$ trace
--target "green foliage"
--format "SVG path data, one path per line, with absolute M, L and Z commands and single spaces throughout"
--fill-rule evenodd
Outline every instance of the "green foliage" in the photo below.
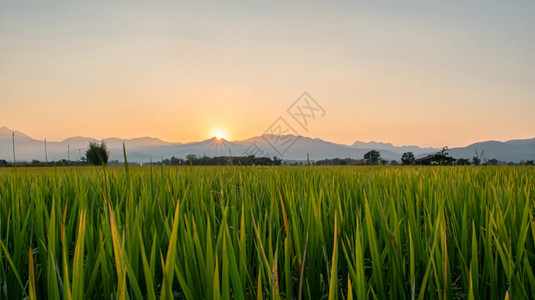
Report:
M 100 145 L 96 142 L 91 142 L 90 141 L 88 150 L 86 152 L 86 157 L 87 161 L 89 164 L 98 165 L 103 165 L 107 163 L 109 158 L 109 152 L 107 151 L 105 143 L 102 141 Z
M 532 166 L 476 167 L 253 167 L 99 167 L 66 168 L 0 168 L 0 299 L 173 299 L 366 299 L 370 298 L 417 299 L 533 299 L 535 294 L 535 224 L 534 220 L 535 170 Z
M 381 159 L 380 152 L 376 150 L 372 150 L 364 154 L 364 159 L 367 165 L 377 165 Z
M 456 164 L 459 165 L 470 165 L 470 160 L 468 159 L 463 158 L 459 158 L 458 160 L 457 158 Z
M 480 154 L 476 148 L 475 150 L 475 156 L 473 156 L 472 161 L 472 165 L 473 165 L 477 166 L 481 164 L 484 152 L 484 149 Z
M 448 152 L 449 150 L 447 146 L 446 146 L 442 148 L 441 151 L 436 153 L 434 160 L 437 164 L 442 165 L 454 165 L 456 160 L 452 157 L 450 156 Z
M 247 166 L 255 165 L 270 166 L 281 165 L 282 159 L 275 156 L 273 158 L 267 157 L 255 157 L 254 155 L 242 156 L 218 156 L 210 157 L 205 155 L 203 156 L 199 156 L 192 154 L 186 156 L 185 160 L 183 160 L 172 157 L 171 160 L 167 159 L 163 160 L 164 165 L 189 165 L 196 166 L 200 165 L 207 166 L 219 166 L 232 165 Z
M 499 163 L 500 162 L 496 159 L 490 159 L 484 164 L 487 165 L 498 165 Z
M 346 158 L 342 159 L 338 158 L 333 158 L 329 159 L 325 159 L 319 160 L 314 163 L 314 165 L 365 165 L 365 161 L 363 159 L 359 160 L 357 160 L 350 158 Z
M 415 160 L 415 157 L 413 153 L 411 152 L 404 152 L 401 158 L 402 165 L 413 165 Z

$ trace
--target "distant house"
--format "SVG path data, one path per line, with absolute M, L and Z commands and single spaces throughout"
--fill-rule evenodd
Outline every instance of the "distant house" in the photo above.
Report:
M 415 159 L 414 163 L 417 165 L 431 165 L 438 164 L 437 162 L 438 158 L 436 154 L 432 154 L 424 157 L 423 158 Z
M 436 153 L 438 154 L 434 154 L 428 155 L 422 158 L 417 159 L 413 162 L 417 165 L 452 165 L 455 161 L 455 159 L 449 156 L 441 154 L 442 153 Z
M 7 161 L 2 159 L 0 159 L 0 165 L 7 165 Z

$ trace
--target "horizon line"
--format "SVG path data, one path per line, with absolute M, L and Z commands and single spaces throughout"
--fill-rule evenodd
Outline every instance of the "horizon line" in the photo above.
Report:
M 179 144 L 183 145 L 203 142 L 215 139 L 222 140 L 228 142 L 241 142 L 255 138 L 261 138 L 262 136 L 275 135 L 277 134 L 263 134 L 261 135 L 257 135 L 240 140 L 238 139 L 231 140 L 224 138 L 219 139 L 214 136 L 210 138 L 202 140 L 196 140 L 187 142 L 175 141 L 170 141 L 164 140 L 158 137 L 148 136 L 141 136 L 130 138 L 122 138 L 114 136 L 99 139 L 92 137 L 78 135 L 65 138 L 61 140 L 52 140 L 42 139 L 54 143 L 61 143 L 73 138 L 86 138 L 98 141 L 102 141 L 112 139 L 116 139 L 124 141 L 139 139 L 156 139 L 165 143 L 172 144 Z M 389 144 L 395 147 L 408 147 L 415 146 L 423 149 L 427 148 L 438 149 L 442 147 L 427 146 L 423 146 L 416 144 L 409 144 L 397 145 L 390 142 L 384 142 L 372 140 L 368 141 L 364 141 L 356 139 L 352 144 L 339 143 L 330 141 L 320 137 L 314 137 L 301 135 L 288 134 L 279 136 L 295 136 L 303 138 L 307 138 L 315 140 L 318 139 L 324 142 L 347 146 L 352 147 L 357 142 L 366 143 Z M 535 135 L 534 137 L 520 138 L 516 138 L 504 140 L 499 140 L 495 139 L 475 141 L 465 145 L 451 147 L 446 145 L 445 146 L 449 148 L 458 148 L 467 147 L 474 144 L 484 142 L 500 142 L 502 143 L 519 140 L 526 140 L 535 139 Z M 3 124 L 0 128 L 4 128 L 14 133 L 20 133 L 30 138 L 35 141 L 41 141 L 24 132 L 10 128 Z

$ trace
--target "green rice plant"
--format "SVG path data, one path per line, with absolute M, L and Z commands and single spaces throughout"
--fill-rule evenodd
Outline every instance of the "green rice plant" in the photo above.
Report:
M 509 167 L 401 167 L 373 166 L 347 167 L 191 167 L 126 167 L 4 168 L 0 170 L 0 299 L 254 299 L 386 299 L 505 299 L 535 299 L 535 169 L 529 166 Z

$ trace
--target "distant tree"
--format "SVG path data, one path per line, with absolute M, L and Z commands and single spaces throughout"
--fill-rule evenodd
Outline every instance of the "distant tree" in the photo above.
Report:
M 91 142 L 90 141 L 88 150 L 86 152 L 86 158 L 88 163 L 95 165 L 102 165 L 107 164 L 109 157 L 109 152 L 107 151 L 105 143 L 103 141 L 99 146 L 98 142 Z
M 436 153 L 435 157 L 435 161 L 440 165 L 452 165 L 454 164 L 456 160 L 452 157 L 450 156 L 448 152 L 449 150 L 447 146 L 444 146 L 441 150 L 441 151 Z
M 364 158 L 366 162 L 366 164 L 371 165 L 377 165 L 381 159 L 380 152 L 375 150 L 372 150 L 364 154 Z
M 200 158 L 200 164 L 203 165 L 211 165 L 209 164 L 210 160 L 210 157 L 205 154 Z
M 534 165 L 534 163 L 535 165 L 534 160 L 526 160 L 528 161 L 524 164 L 529 165 Z
M 411 152 L 404 152 L 401 158 L 402 165 L 413 165 L 415 160 L 415 157 L 413 153 Z
M 394 165 L 399 165 L 398 161 L 394 160 L 393 159 L 390 163 L 390 165 L 396 166 Z
M 330 159 L 326 159 L 318 160 L 314 162 L 314 165 L 365 165 L 365 161 L 363 159 L 355 160 L 357 159 L 347 158 L 342 159 L 338 158 L 332 158 Z
M 186 156 L 186 161 L 191 165 L 197 165 L 197 156 L 193 154 L 190 154 Z
M 491 159 L 487 161 L 486 164 L 487 165 L 498 165 L 498 160 L 496 159 Z
M 483 155 L 484 153 L 484 149 L 480 154 L 477 149 L 473 149 L 475 150 L 475 155 L 472 159 L 472 164 L 477 166 L 481 164 Z
M 206 155 L 201 156 L 197 156 L 193 154 L 189 154 L 185 160 L 173 157 L 169 161 L 169 165 L 185 165 L 189 164 L 193 166 L 203 165 L 208 166 L 239 165 L 263 165 L 267 166 L 278 165 L 282 165 L 282 159 L 277 157 L 269 158 L 271 157 L 255 157 L 254 155 L 244 156 L 220 156 L 210 157 Z M 167 159 L 164 160 L 164 162 L 167 163 Z
M 110 160 L 112 161 L 108 161 L 107 164 L 107 165 L 111 166 L 115 166 L 124 165 L 124 163 L 121 163 L 117 160 Z
M 457 160 L 456 164 L 459 165 L 470 165 L 470 163 L 469 159 L 463 158 L 461 158 Z
M 170 160 L 170 165 L 173 165 L 174 166 L 182 164 L 182 159 L 177 158 L 173 156 L 172 156 Z

